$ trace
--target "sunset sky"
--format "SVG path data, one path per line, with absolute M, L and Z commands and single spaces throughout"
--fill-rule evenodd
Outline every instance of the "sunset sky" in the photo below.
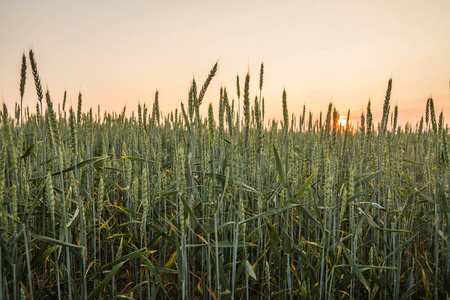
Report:
M 266 103 L 266 118 L 281 118 L 282 112 L 281 99 L 283 88 L 286 88 L 289 112 L 298 115 L 304 104 L 317 116 L 320 110 L 325 111 L 331 100 L 342 115 L 351 108 L 352 118 L 358 119 L 368 100 L 372 99 L 375 121 L 379 119 L 389 78 L 393 79 L 391 106 L 399 105 L 399 123 L 415 122 L 424 114 L 427 98 L 432 95 L 438 113 L 443 110 L 446 116 L 450 116 L 450 1 L 213 1 L 0 1 L 0 86 L 1 99 L 12 112 L 16 101 L 20 102 L 19 84 L 22 53 L 33 49 L 44 88 L 48 88 L 54 102 L 62 102 L 64 90 L 68 91 L 68 103 L 76 107 L 78 91 L 82 91 L 84 111 L 99 104 L 102 111 L 121 111 L 126 104 L 128 111 L 137 111 L 138 102 L 152 105 L 155 91 L 159 90 L 161 111 L 165 114 L 180 106 L 180 101 L 186 102 L 190 83 L 194 77 L 201 86 L 215 61 L 219 61 L 218 72 L 206 94 L 202 109 L 204 113 L 211 101 L 217 113 L 220 85 L 227 87 L 230 96 L 236 98 L 236 74 L 241 77 L 241 88 L 248 69 L 251 75 L 251 100 L 258 94 L 259 67 L 262 61 L 265 66 L 263 95 Z M 35 111 L 36 95 L 30 67 L 28 67 L 24 104 Z

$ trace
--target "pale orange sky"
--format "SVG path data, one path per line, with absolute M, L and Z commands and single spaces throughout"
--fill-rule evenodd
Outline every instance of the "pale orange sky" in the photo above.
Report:
M 193 76 L 201 86 L 214 62 L 219 59 L 219 70 L 206 94 L 202 109 L 205 113 L 210 101 L 217 111 L 220 85 L 226 86 L 232 98 L 236 98 L 236 74 L 240 75 L 242 88 L 248 68 L 251 74 L 251 100 L 258 94 L 259 68 L 262 61 L 265 65 L 263 96 L 266 102 L 266 118 L 282 118 L 281 92 L 286 88 L 289 112 L 299 115 L 304 103 L 317 117 L 320 110 L 326 111 L 328 103 L 332 101 L 343 115 L 350 107 L 353 118 L 358 118 L 370 97 L 376 119 L 382 108 L 388 80 L 393 77 L 391 108 L 399 104 L 399 121 L 415 123 L 424 113 L 427 98 L 432 95 L 438 115 L 443 110 L 446 116 L 450 115 L 450 1 L 225 1 L 0 1 L 0 89 L 1 97 L 12 113 L 15 101 L 20 102 L 19 86 L 21 55 L 33 47 L 44 89 L 48 86 L 54 103 L 62 102 L 64 90 L 68 91 L 68 104 L 76 106 L 78 91 L 82 91 L 84 111 L 92 106 L 95 112 L 99 103 L 102 110 L 121 111 L 126 104 L 128 111 L 137 111 L 137 102 L 146 102 L 151 109 L 156 88 L 160 93 L 160 106 L 164 115 L 180 106 L 180 101 L 187 102 L 188 89 Z M 24 103 L 34 111 L 37 100 L 30 67 L 28 67 Z

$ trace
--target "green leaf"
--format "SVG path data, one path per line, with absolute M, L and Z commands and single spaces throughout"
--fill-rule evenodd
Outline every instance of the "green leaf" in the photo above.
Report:
M 300 261 L 303 265 L 303 263 L 310 267 L 312 271 L 315 271 L 315 269 L 313 265 L 303 252 L 299 249 L 298 250 L 297 245 L 294 245 L 293 249 L 291 249 L 291 253 L 295 253 L 300 256 L 301 260 Z
M 273 247 L 274 251 L 273 252 L 275 255 L 277 263 L 281 260 L 281 256 L 280 254 L 281 252 L 278 246 L 279 245 L 278 240 L 279 242 L 280 238 L 278 234 L 271 224 L 268 221 L 267 224 L 267 231 L 270 238 L 270 242 Z
M 275 145 L 273 143 L 273 148 L 274 154 L 276 161 L 276 165 L 278 173 L 280 177 L 281 182 L 285 188 L 287 188 L 287 184 L 285 179 L 283 169 L 282 167 L 280 158 L 277 150 Z
M 317 174 L 318 170 L 315 170 L 307 179 L 300 189 L 298 193 L 296 194 L 295 199 L 296 200 L 298 200 L 300 198 L 310 185 L 316 174 Z
M 92 300 L 97 299 L 99 295 L 105 288 L 108 283 L 109 283 L 120 268 L 125 262 L 126 261 L 122 261 L 122 262 L 114 266 L 114 267 L 102 281 L 92 292 L 88 295 L 87 300 Z
M 122 159 L 126 159 L 138 162 L 145 162 L 153 164 L 157 163 L 156 162 L 142 158 L 130 156 L 121 156 Z
M 354 195 L 347 200 L 347 203 L 349 203 L 363 196 L 368 193 L 368 190 L 364 190 Z
M 420 282 L 416 282 L 415 284 L 411 285 L 408 289 L 402 296 L 400 300 L 403 300 L 410 299 L 410 298 L 419 286 Z
M 359 202 L 359 204 L 371 204 L 373 207 L 384 210 L 386 209 L 377 203 L 375 202 Z
M 411 160 L 405 159 L 401 160 L 406 163 L 421 165 L 423 165 L 423 163 L 418 162 Z
M 38 240 L 40 240 L 49 244 L 55 245 L 59 245 L 67 247 L 82 249 L 83 247 L 81 246 L 69 243 L 59 240 L 55 239 L 45 236 L 37 235 L 33 235 L 34 238 Z
M 106 155 L 108 156 L 95 157 L 91 158 L 79 163 L 78 164 L 65 169 L 64 170 L 53 173 L 52 176 L 55 176 L 60 174 L 61 173 L 66 173 L 72 171 L 76 169 L 79 169 L 86 165 L 93 163 L 96 163 L 108 158 L 112 156 Z M 29 179 L 29 181 L 36 181 L 41 179 L 45 177 L 46 176 L 41 176 L 43 177 L 33 178 Z
M 254 220 L 270 216 L 287 210 L 301 206 L 298 204 L 290 204 L 282 207 L 272 209 L 258 215 L 239 222 L 239 224 L 241 224 Z
M 182 202 L 184 206 L 184 207 L 190 216 L 193 221 L 197 224 L 202 231 L 203 232 L 205 233 L 206 231 L 205 229 L 199 221 L 199 220 L 195 215 L 195 214 L 192 209 L 188 204 L 185 198 L 183 197 L 179 197 L 179 198 Z
M 46 251 L 42 251 L 38 256 L 33 259 L 31 267 L 34 269 L 40 265 L 46 258 L 56 250 L 57 250 L 59 246 L 53 246 L 51 247 L 44 250 Z
M 118 210 L 122 211 L 129 215 L 133 215 L 135 212 L 129 209 L 122 206 L 116 205 L 112 205 L 112 207 L 114 207 Z
M 170 299 L 171 299 L 165 288 L 160 276 L 159 275 L 157 271 L 151 262 L 144 256 L 143 255 L 142 259 L 152 275 L 155 277 L 163 291 L 166 296 Z
M 45 287 L 47 286 L 47 282 L 50 278 L 50 276 L 46 277 L 48 278 L 44 278 L 44 281 L 40 283 L 40 287 L 39 288 L 35 293 L 33 297 L 33 299 L 40 299 L 41 293 L 43 292 L 44 288 Z
M 371 227 L 375 228 L 376 229 L 380 229 L 380 226 L 376 223 L 375 222 L 369 215 L 360 208 L 358 206 L 358 211 L 363 215 L 365 216 L 369 223 Z
M 333 236 L 335 240 L 340 246 L 343 250 L 344 255 L 350 263 L 350 264 L 353 268 L 353 270 L 355 274 L 364 286 L 368 291 L 370 290 L 369 285 L 366 278 L 363 275 L 360 268 L 359 267 L 355 262 L 350 252 L 340 240 L 338 236 Z
M 217 213 L 221 210 L 223 202 L 226 193 L 227 185 L 228 187 L 229 177 L 229 170 L 227 169 L 226 175 L 225 182 L 224 186 L 223 191 L 221 194 L 221 196 L 218 203 L 216 207 L 216 211 L 215 213 L 217 216 Z
M 219 294 L 223 295 L 227 295 L 231 294 L 231 291 L 228 289 L 227 289 Z
M 76 167 L 78 169 L 84 166 L 89 164 L 93 164 L 101 161 L 111 157 L 112 156 L 107 155 L 106 156 L 96 157 L 94 157 L 90 159 L 84 160 L 86 161 L 81 162 L 75 166 L 70 167 L 63 170 L 62 172 L 63 174 L 71 171 L 75 170 Z M 54 173 L 53 172 L 52 176 L 59 175 L 61 172 L 62 171 Z
M 20 157 L 23 159 L 27 157 L 32 154 L 33 151 L 35 147 L 39 144 L 43 142 L 44 141 L 37 141 L 35 142 L 29 146 L 25 153 Z
M 230 284 L 229 284 L 222 264 L 221 261 L 218 261 L 217 262 L 215 253 L 214 248 L 211 247 L 210 249 L 211 255 L 214 261 L 214 263 L 218 269 L 219 271 L 219 279 L 225 289 L 231 289 Z
M 404 233 L 409 233 L 409 230 L 394 229 L 386 228 L 380 228 L 380 230 L 389 231 L 389 232 Z
M 248 260 L 246 260 L 245 266 L 248 274 L 255 280 L 257 280 L 256 275 L 252 267 L 252 266 Z
M 146 255 L 153 253 L 155 251 L 147 251 L 145 250 L 147 249 L 143 248 L 133 252 L 120 257 L 113 262 L 110 263 L 102 267 L 102 270 L 105 270 L 110 268 L 120 263 Z
M 396 267 L 388 266 L 382 266 L 368 265 L 354 264 L 353 266 L 356 266 L 360 268 L 361 272 L 362 272 L 374 269 L 380 269 L 393 270 L 397 270 L 397 268 Z M 346 264 L 341 264 L 339 265 L 335 265 L 334 268 L 347 267 L 351 266 L 352 265 Z
M 66 228 L 69 228 L 73 222 L 77 217 L 79 213 L 80 209 L 79 211 L 79 207 L 78 206 L 74 214 L 73 215 L 73 216 L 66 225 Z
M 216 246 L 219 248 L 231 248 L 234 246 L 234 242 L 230 241 L 220 241 L 210 246 Z M 208 244 L 204 243 L 202 244 L 187 244 L 186 247 L 189 248 L 193 248 L 205 246 L 208 246 Z M 239 242 L 241 243 L 237 243 L 237 247 L 240 248 L 249 246 L 249 243 Z
M 145 251 L 146 249 L 144 248 L 139 250 L 138 250 L 126 255 L 119 258 L 115 261 L 109 264 L 102 268 L 102 269 L 106 269 L 111 266 L 115 266 L 113 268 L 97 287 L 88 295 L 87 299 L 90 300 L 96 299 L 100 293 L 104 290 L 107 285 L 123 264 L 128 261 L 131 260 L 150 254 L 153 251 Z
M 382 172 L 380 171 L 379 170 L 371 173 L 362 174 L 358 177 L 360 177 L 360 180 L 357 184 L 356 182 L 356 187 L 360 187 L 359 186 L 364 184 L 364 183 L 369 181 L 374 178 Z
M 238 186 L 244 190 L 250 191 L 258 194 L 262 194 L 254 188 L 250 186 L 249 186 L 241 181 L 237 180 L 233 180 L 232 178 L 228 178 L 229 184 L 237 185 Z M 225 182 L 226 180 L 226 176 L 221 174 L 213 173 L 206 173 L 205 175 L 216 179 L 222 182 Z

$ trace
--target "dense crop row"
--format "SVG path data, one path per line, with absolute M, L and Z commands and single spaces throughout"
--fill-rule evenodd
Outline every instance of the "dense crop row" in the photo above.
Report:
M 305 106 L 299 116 L 289 115 L 284 91 L 282 97 L 283 121 L 266 123 L 264 114 L 263 83 L 263 65 L 259 81 L 260 93 L 252 102 L 249 90 L 250 75 L 245 76 L 242 94 L 238 77 L 236 100 L 221 88 L 217 121 L 210 104 L 208 117 L 200 116 L 200 107 L 209 84 L 218 69 L 216 63 L 199 92 L 193 80 L 185 107 L 165 115 L 160 112 L 157 92 L 151 109 L 145 104 L 127 118 L 125 107 L 121 114 L 83 113 L 81 93 L 76 111 L 66 108 L 66 94 L 61 108 L 55 109 L 49 92 L 42 89 L 32 50 L 29 58 L 37 95 L 36 113 L 17 104 L 14 119 L 3 104 L 0 146 L 0 298 L 69 299 L 123 298 L 250 299 L 284 298 L 325 299 L 331 298 L 378 299 L 442 298 L 450 294 L 449 234 L 449 135 L 442 114 L 436 117 L 432 98 L 427 101 L 425 117 L 415 125 L 397 126 L 397 107 L 390 109 L 391 79 L 388 84 L 382 119 L 377 125 L 373 124 L 370 101 L 358 126 L 338 126 L 339 115 L 331 103 L 324 117 L 306 113 Z M 23 97 L 27 67 L 24 55 L 20 91 Z

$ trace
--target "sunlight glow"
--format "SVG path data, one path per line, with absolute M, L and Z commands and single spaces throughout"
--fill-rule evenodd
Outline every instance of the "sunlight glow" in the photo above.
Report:
M 346 116 L 341 116 L 340 115 L 339 120 L 338 122 L 339 126 L 346 127 L 347 120 Z

